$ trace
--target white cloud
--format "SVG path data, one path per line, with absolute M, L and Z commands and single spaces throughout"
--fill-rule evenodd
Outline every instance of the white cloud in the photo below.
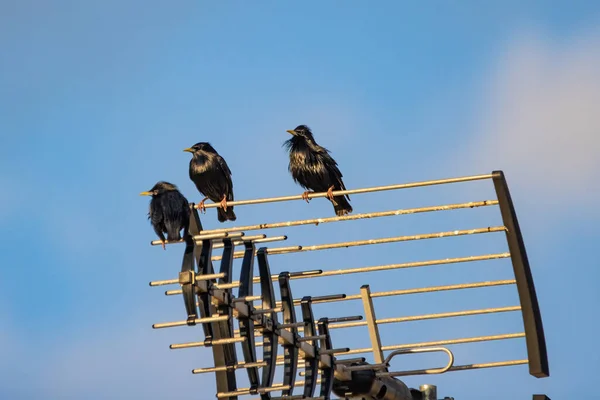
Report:
M 545 204 L 562 208 L 573 202 L 578 206 L 597 206 L 600 196 L 600 95 L 600 30 L 581 31 L 566 41 L 550 41 L 542 35 L 529 32 L 517 36 L 509 42 L 505 52 L 498 59 L 488 84 L 484 88 L 481 105 L 482 109 L 477 118 L 475 139 L 466 160 L 470 169 L 479 170 L 505 169 L 511 186 Z

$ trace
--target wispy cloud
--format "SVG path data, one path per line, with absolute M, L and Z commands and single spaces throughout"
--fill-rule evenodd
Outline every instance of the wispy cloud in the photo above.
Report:
M 484 87 L 480 113 L 477 118 L 475 138 L 467 156 L 462 159 L 474 170 L 501 168 L 508 172 L 511 186 L 552 208 L 564 207 L 571 203 L 595 210 L 600 198 L 600 191 L 596 189 L 600 178 L 600 52 L 600 30 L 586 30 L 565 41 L 554 41 L 536 32 L 529 31 L 516 36 L 510 42 L 497 61 L 489 81 Z

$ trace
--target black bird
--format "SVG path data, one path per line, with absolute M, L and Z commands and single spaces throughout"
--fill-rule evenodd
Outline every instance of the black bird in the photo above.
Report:
M 310 129 L 305 125 L 300 125 L 293 130 L 286 131 L 294 136 L 283 143 L 289 151 L 290 162 L 288 168 L 295 182 L 300 184 L 303 188 L 317 192 L 323 192 L 327 191 L 328 198 L 333 204 L 336 215 L 341 216 L 352 212 L 353 210 L 348 201 L 350 199 L 348 195 L 337 196 L 333 197 L 332 190 L 347 190 L 342 180 L 342 174 L 338 168 L 336 161 L 332 158 L 327 149 L 317 144 Z M 303 198 L 308 202 L 308 197 L 309 191 L 303 192 Z
M 141 192 L 140 195 L 148 196 L 152 196 L 148 217 L 155 231 L 162 243 L 162 248 L 166 250 L 164 233 L 167 233 L 167 241 L 177 241 L 181 239 L 180 232 L 182 228 L 184 231 L 184 237 L 188 235 L 189 221 L 191 212 L 188 200 L 181 194 L 176 186 L 168 182 L 162 181 L 158 181 L 150 191 Z
M 227 206 L 225 202 L 234 200 L 233 189 L 233 185 L 231 177 L 232 174 L 226 162 L 208 142 L 200 142 L 189 148 L 183 150 L 194 154 L 189 165 L 189 176 L 196 186 L 199 192 L 206 197 L 198 204 L 198 208 L 205 212 L 204 202 L 207 198 L 216 203 L 220 203 L 221 208 L 218 208 L 218 221 L 223 222 L 228 220 L 235 221 L 236 216 L 233 210 L 233 206 Z

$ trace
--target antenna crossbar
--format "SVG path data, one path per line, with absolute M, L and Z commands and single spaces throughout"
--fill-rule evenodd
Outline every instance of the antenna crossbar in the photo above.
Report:
M 282 222 L 266 223 L 242 226 L 226 228 L 221 228 L 201 231 L 200 234 L 245 231 L 284 228 L 307 225 L 318 225 L 328 223 L 359 220 L 413 214 L 442 211 L 477 208 L 482 207 L 495 206 L 500 203 L 496 200 L 484 200 L 478 201 L 432 206 L 393 210 L 367 213 L 351 214 L 342 216 L 286 221 Z
M 324 271 L 320 274 L 302 275 L 297 275 L 290 277 L 291 280 L 346 275 L 350 274 L 365 273 L 398 269 L 424 267 L 429 266 L 481 261 L 510 258 L 510 253 L 507 252 L 503 253 L 498 253 L 473 256 L 459 257 L 422 261 L 393 264 L 374 266 L 333 270 L 328 271 Z M 149 286 L 156 286 L 174 284 L 180 283 L 178 279 L 158 281 L 151 282 Z M 169 296 L 181 294 L 181 289 L 165 291 L 165 295 Z M 225 287 L 235 287 L 239 286 L 239 281 L 233 281 L 230 285 Z M 256 276 L 252 278 L 254 284 L 260 283 L 260 277 Z M 278 275 L 272 275 L 271 278 L 274 282 L 278 280 Z M 257 300 L 261 298 L 254 296 L 253 300 Z M 202 276 L 198 274 L 198 279 Z
M 424 342 L 420 342 L 405 344 L 401 344 L 382 346 L 382 351 L 390 351 L 404 349 L 442 346 L 492 341 L 507 340 L 512 339 L 525 338 L 525 332 L 520 332 L 518 333 L 514 333 L 494 335 L 472 337 L 442 340 Z M 371 347 L 367 348 L 350 349 L 352 350 L 344 353 L 345 356 L 349 355 L 369 353 L 374 350 Z M 277 357 L 277 365 L 283 365 L 283 357 Z M 303 368 L 303 364 L 298 364 L 299 369 Z
M 493 178 L 493 174 L 486 174 L 482 175 L 477 175 L 442 179 L 399 184 L 372 187 L 348 190 L 332 191 L 333 196 L 370 193 L 384 191 L 430 186 L 464 182 L 489 179 Z M 247 200 L 229 201 L 224 204 L 228 207 L 233 206 L 252 205 L 277 202 L 300 200 L 304 200 L 303 195 L 292 195 L 288 196 L 284 196 Z M 316 192 L 308 194 L 308 199 L 327 197 L 328 192 Z M 205 203 L 204 208 L 216 208 L 221 207 L 221 203 Z
M 506 232 L 506 226 L 493 226 L 490 227 L 467 229 L 430 233 L 383 238 L 351 241 L 325 244 L 305 246 L 302 245 L 268 249 L 270 255 L 284 254 L 302 252 L 326 250 L 361 246 L 421 240 L 470 235 L 499 232 Z M 242 258 L 244 255 L 244 251 L 234 252 L 233 258 Z M 222 256 L 216 256 L 211 258 L 212 261 L 216 261 L 221 260 Z

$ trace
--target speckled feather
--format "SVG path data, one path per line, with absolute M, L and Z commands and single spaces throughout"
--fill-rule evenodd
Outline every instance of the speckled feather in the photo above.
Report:
M 300 125 L 295 130 L 298 134 L 285 142 L 284 145 L 288 150 L 290 160 L 288 169 L 292 176 L 293 180 L 307 190 L 311 190 L 317 192 L 326 192 L 331 186 L 335 186 L 333 190 L 347 190 L 342 179 L 343 176 L 337 165 L 337 163 L 331 156 L 327 149 L 317 144 L 309 128 L 304 125 Z M 350 197 L 346 195 L 344 196 L 335 196 L 333 203 L 336 215 L 343 215 L 354 211 L 348 201 Z
M 175 185 L 161 181 L 156 184 L 150 191 L 154 193 L 150 202 L 150 208 L 148 217 L 156 233 L 161 240 L 165 240 L 164 234 L 167 233 L 167 240 L 174 241 L 182 239 L 180 233 L 183 228 L 185 237 L 188 233 L 190 215 L 190 209 L 188 200 L 180 193 Z
M 217 204 L 222 200 L 225 194 L 228 201 L 234 201 L 233 186 L 231 176 L 232 174 L 226 162 L 209 143 L 199 142 L 191 148 L 195 150 L 189 165 L 189 177 L 194 183 L 199 192 Z M 222 208 L 218 208 L 218 219 L 221 223 L 227 220 L 236 221 L 236 216 L 233 210 L 233 206 L 228 206 L 226 212 Z

